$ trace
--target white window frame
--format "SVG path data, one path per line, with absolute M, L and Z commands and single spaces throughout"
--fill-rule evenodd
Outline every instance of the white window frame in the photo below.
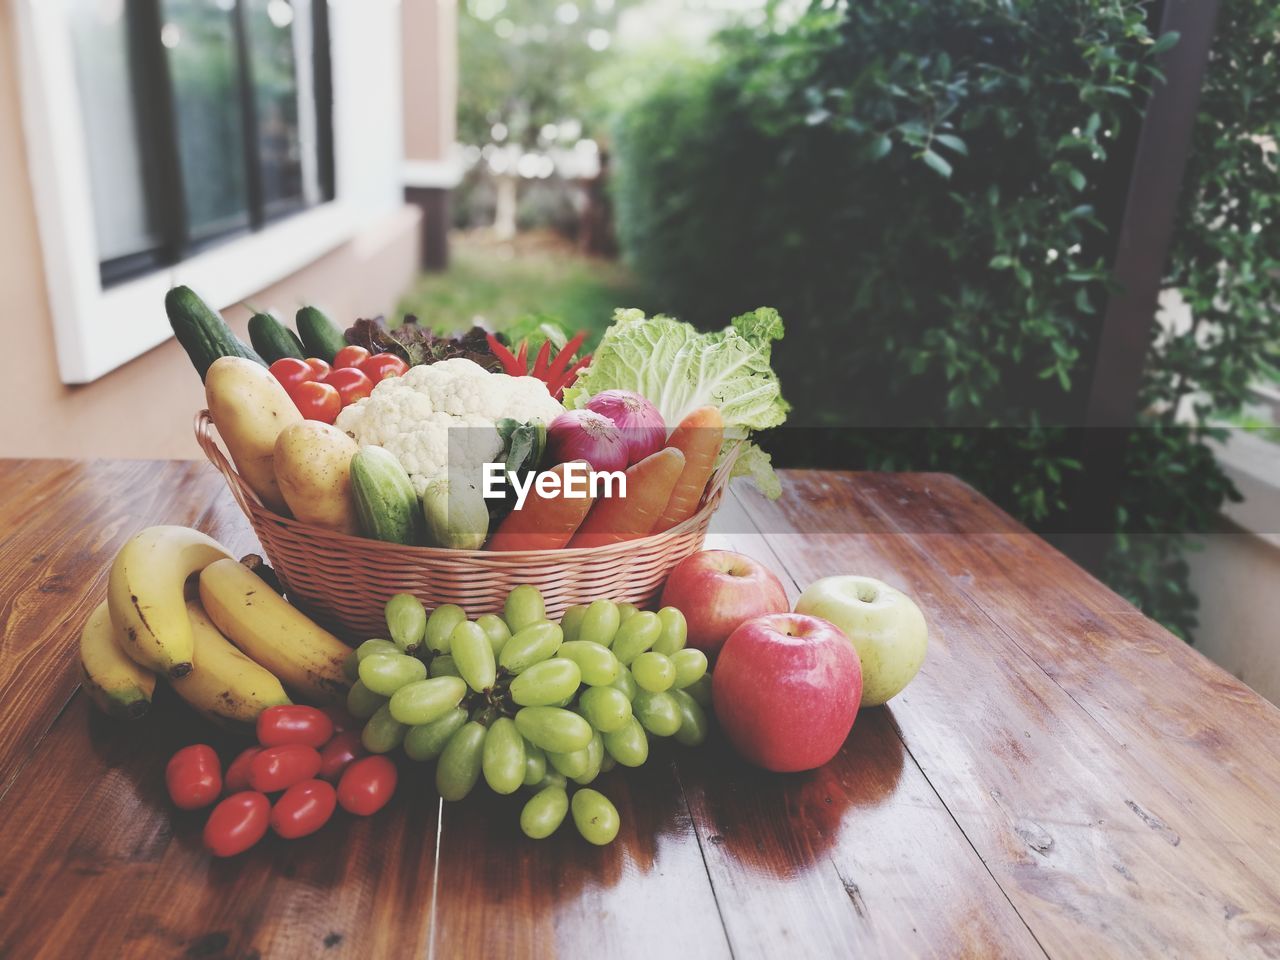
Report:
M 335 199 L 132 280 L 102 287 L 81 104 L 77 88 L 70 16 L 65 0 L 14 0 L 24 133 L 61 380 L 69 385 L 91 382 L 173 336 L 162 305 L 165 292 L 177 283 L 191 286 L 218 309 L 228 307 L 287 277 L 355 236 L 362 228 L 396 210 L 403 203 L 399 0 L 329 0 L 334 117 Z

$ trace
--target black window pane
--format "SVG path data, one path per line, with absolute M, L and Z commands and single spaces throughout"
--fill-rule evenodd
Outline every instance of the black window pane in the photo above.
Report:
M 305 5 L 284 0 L 241 0 L 245 9 L 258 138 L 258 157 L 265 214 L 269 217 L 301 206 L 305 200 L 302 127 L 298 75 L 298 43 L 309 36 Z
M 164 22 L 161 38 L 167 52 L 173 91 L 189 239 L 197 241 L 248 225 L 248 195 L 245 171 L 245 152 L 233 0 L 163 0 L 162 9 Z

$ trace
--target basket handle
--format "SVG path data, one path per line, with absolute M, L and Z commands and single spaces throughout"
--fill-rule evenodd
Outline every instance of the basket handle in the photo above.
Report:
M 209 410 L 204 408 L 195 415 L 194 425 L 196 440 L 208 460 L 223 477 L 237 503 L 246 516 L 253 516 L 249 496 L 257 500 L 256 495 L 248 494 L 248 489 L 218 444 L 214 434 L 215 426 Z

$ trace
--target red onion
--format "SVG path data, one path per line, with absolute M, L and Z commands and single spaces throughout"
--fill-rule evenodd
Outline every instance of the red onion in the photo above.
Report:
M 589 410 L 581 409 L 564 412 L 554 419 L 547 429 L 548 461 L 554 464 L 584 459 L 594 471 L 612 471 L 625 469 L 628 465 L 626 444 L 618 427 L 607 417 Z
M 618 428 L 627 448 L 627 465 L 629 466 L 662 449 L 666 444 L 667 431 L 662 415 L 648 399 L 632 391 L 615 389 L 604 391 L 591 397 L 585 404 L 585 409 L 601 414 L 611 420 Z

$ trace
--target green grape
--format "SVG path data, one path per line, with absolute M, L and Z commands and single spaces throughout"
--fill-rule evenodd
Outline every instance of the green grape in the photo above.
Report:
M 613 756 L 606 751 L 601 764 L 601 773 L 608 773 L 616 767 L 617 763 Z
M 402 593 L 394 596 L 386 603 L 385 618 L 393 642 L 403 652 L 413 654 L 421 645 L 426 635 L 427 616 L 424 606 L 417 598 L 409 594 Z
M 496 681 L 496 662 L 491 644 L 483 629 L 476 624 L 464 620 L 455 627 L 450 640 L 451 655 L 460 675 L 474 691 L 481 692 L 491 689 Z
M 502 717 L 493 721 L 486 734 L 482 752 L 482 770 L 486 781 L 494 792 L 503 795 L 514 793 L 523 783 L 526 771 L 525 741 L 510 718 Z
M 574 822 L 580 834 L 590 843 L 600 846 L 607 845 L 617 836 L 620 825 L 620 818 L 614 805 L 601 793 L 592 789 L 580 789 L 572 796 L 571 809 Z
M 686 648 L 677 651 L 669 657 L 675 669 L 675 680 L 673 686 L 677 689 L 682 690 L 692 685 L 705 676 L 708 666 L 706 655 L 700 650 L 692 648 Z
M 504 610 L 504 618 L 512 633 L 519 633 L 522 629 L 546 620 L 544 601 L 539 591 L 531 585 L 520 585 L 513 589 L 506 599 Z
M 460 707 L 451 710 L 443 716 L 430 723 L 411 727 L 406 734 L 403 745 L 406 755 L 416 761 L 427 761 L 437 759 L 449 740 L 468 721 L 468 712 Z
M 685 690 L 672 690 L 668 692 L 677 705 L 681 720 L 681 725 L 674 735 L 675 740 L 685 746 L 698 746 L 705 742 L 707 736 L 708 722 L 706 714 L 700 705 Z
M 582 683 L 592 686 L 608 685 L 616 679 L 620 668 L 617 659 L 610 650 L 597 644 L 584 641 L 566 641 L 557 650 L 556 657 L 571 660 L 577 664 L 581 673 Z
M 632 704 L 621 690 L 607 687 L 590 687 L 582 693 L 579 699 L 579 710 L 592 727 L 602 733 L 608 733 L 621 728 L 632 716 Z
M 577 641 L 582 622 L 588 608 L 586 604 L 579 604 L 567 608 L 561 618 L 560 623 L 564 636 L 565 642 Z
M 355 650 L 358 663 L 373 654 L 399 655 L 404 652 L 396 644 L 384 639 L 369 639 L 360 644 Z
M 537 792 L 550 786 L 556 786 L 566 790 L 569 782 L 569 779 L 554 769 L 548 769 L 542 780 L 533 785 L 532 789 Z
M 575 779 L 585 774 L 589 770 L 591 759 L 588 750 L 585 748 L 565 753 L 547 752 L 548 761 L 558 772 L 571 779 Z
M 454 604 L 446 604 L 434 609 L 427 620 L 425 638 L 427 648 L 440 655 L 449 653 L 449 642 L 453 631 L 457 625 L 467 619 L 465 611 L 459 606 Z
M 630 670 L 625 667 L 621 667 L 617 677 L 610 686 L 621 691 L 626 696 L 629 701 L 633 700 L 639 689 Z
M 523 783 L 527 786 L 534 786 L 543 781 L 547 774 L 547 762 L 545 752 L 540 748 L 525 740 L 524 746 L 525 750 L 525 769 Z
M 429 672 L 432 678 L 448 676 L 462 678 L 454 659 L 451 655 L 445 654 L 435 656 L 431 659 Z
M 600 772 L 605 754 L 602 736 L 598 732 L 593 735 L 592 740 L 585 749 L 588 759 L 587 769 L 581 774 L 573 778 L 574 782 L 581 786 L 585 786 L 595 780 Z
M 628 767 L 638 767 L 644 764 L 648 757 L 649 750 L 646 732 L 638 720 L 633 717 L 619 729 L 603 735 L 604 744 L 607 754 L 619 764 Z
M 383 704 L 367 721 L 362 731 L 361 740 L 363 747 L 371 753 L 388 753 L 402 743 L 407 733 L 407 726 L 394 718 L 391 713 L 389 704 Z
M 649 733 L 663 737 L 675 735 L 681 724 L 680 711 L 675 701 L 668 692 L 652 693 L 641 689 L 637 694 L 632 703 L 635 716 Z
M 505 645 L 499 659 L 499 665 L 510 673 L 519 674 L 534 664 L 552 657 L 560 646 L 562 635 L 560 626 L 543 620 L 517 632 Z
M 533 839 L 543 839 L 554 833 L 564 821 L 569 809 L 569 798 L 563 786 L 553 786 L 543 788 L 527 801 L 520 814 L 520 826 L 523 833 Z
M 659 653 L 649 651 L 638 656 L 631 664 L 631 671 L 638 686 L 644 690 L 657 693 L 671 688 L 676 678 L 676 669 L 671 659 Z
M 575 693 L 581 682 L 581 671 L 573 660 L 556 658 L 534 664 L 511 681 L 510 694 L 515 703 L 522 706 L 542 706 L 558 704 Z
M 657 614 L 662 627 L 659 637 L 652 647 L 654 651 L 670 656 L 685 647 L 687 639 L 687 624 L 685 616 L 678 608 L 668 606 L 659 610 Z
M 492 614 L 484 614 L 477 618 L 475 622 L 485 633 L 489 640 L 495 659 L 512 635 L 511 631 L 505 621 L 499 616 Z
M 402 687 L 391 696 L 389 707 L 392 716 L 401 723 L 418 726 L 428 724 L 443 716 L 458 706 L 467 691 L 465 682 L 455 677 L 443 676 L 413 682 Z
M 427 678 L 427 666 L 417 658 L 398 653 L 394 654 L 374 653 L 361 660 L 359 666 L 359 680 L 372 692 L 389 697 L 406 684 Z
M 521 708 L 516 714 L 515 723 L 521 734 L 532 743 L 549 752 L 567 753 L 585 748 L 592 736 L 591 726 L 583 717 L 564 709 L 547 706 Z
M 552 706 L 567 708 L 573 701 L 575 695 L 570 695 L 555 703 L 549 705 Z
M 352 650 L 344 657 L 343 666 L 344 675 L 348 682 L 352 683 L 358 680 L 358 667 L 359 659 L 355 650 Z
M 613 601 L 602 599 L 591 603 L 584 614 L 577 636 L 577 640 L 595 643 L 608 648 L 612 643 L 620 625 L 620 613 L 617 606 Z
M 614 654 L 623 665 L 628 665 L 637 657 L 651 648 L 663 629 L 656 613 L 649 612 L 639 612 L 618 629 L 612 647 Z
M 470 721 L 458 729 L 449 740 L 440 755 L 436 770 L 436 783 L 438 792 L 443 799 L 453 801 L 464 799 L 472 790 L 479 778 L 482 766 L 483 747 L 487 732 L 486 728 L 477 721 Z
M 686 688 L 682 688 L 706 711 L 712 710 L 712 675 L 708 672 Z
M 373 692 L 359 680 L 355 680 L 348 692 L 347 699 L 347 709 L 351 716 L 357 719 L 369 719 L 381 707 L 387 703 L 387 698 Z
M 618 604 L 619 618 L 620 624 L 625 622 L 631 617 L 639 612 L 639 608 L 634 603 L 625 602 Z

